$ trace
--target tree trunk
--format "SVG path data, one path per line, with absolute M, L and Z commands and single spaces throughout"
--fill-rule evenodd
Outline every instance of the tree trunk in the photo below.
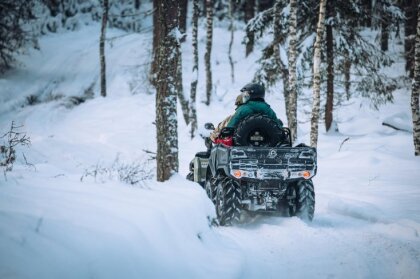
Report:
M 291 104 L 290 106 L 289 81 L 289 71 L 282 61 L 280 55 L 280 47 L 278 42 L 280 42 L 281 31 L 280 29 L 281 27 L 279 23 L 281 10 L 280 8 L 281 4 L 281 0 L 277 0 L 275 4 L 274 11 L 273 25 L 274 33 L 274 43 L 273 52 L 275 64 L 278 68 L 278 72 L 281 74 L 283 83 L 283 94 L 285 102 L 285 108 L 288 125 L 289 127 L 292 122 L 290 111 Z
M 388 51 L 389 30 L 389 18 L 384 11 L 384 7 L 382 7 L 382 13 L 383 13 L 381 21 L 381 50 L 385 52 L 386 51 Z
M 247 23 L 254 17 L 255 9 L 255 0 L 246 0 L 245 5 L 245 22 Z M 254 35 L 255 34 L 251 33 L 248 35 L 248 39 L 246 43 L 246 57 L 253 51 L 254 41 Z
M 362 0 L 362 6 L 368 16 L 366 17 L 364 22 L 362 22 L 362 25 L 366 27 L 371 27 L 372 25 L 372 0 Z
M 412 110 L 413 128 L 413 136 L 415 152 L 415 156 L 420 156 L 420 111 L 419 106 L 420 84 L 420 3 L 418 6 L 417 25 L 417 29 L 415 43 L 415 50 L 414 73 L 414 79 L 412 85 L 411 106 Z
M 327 96 L 325 110 L 325 121 L 326 131 L 330 130 L 333 119 L 333 113 L 334 91 L 334 48 L 333 31 L 333 27 L 331 23 L 326 25 L 326 44 L 327 50 L 326 48 L 327 72 Z M 333 17 L 334 15 L 333 11 L 332 2 L 330 1 L 326 6 L 328 17 Z
M 351 74 L 350 76 L 351 67 L 351 63 L 348 50 L 345 50 L 344 53 L 344 66 L 343 64 L 344 70 L 344 84 L 346 96 L 347 100 L 350 100 L 351 95 L 350 90 L 351 83 L 350 82 Z
M 235 79 L 234 74 L 234 64 L 232 56 L 232 48 L 234 41 L 234 33 L 235 29 L 234 25 L 233 8 L 234 3 L 232 2 L 235 0 L 229 0 L 229 15 L 230 23 L 229 28 L 231 33 L 229 46 L 228 53 L 229 61 L 231 68 L 231 80 L 233 84 Z
M 416 30 L 417 18 L 416 20 L 417 14 L 417 8 L 416 1 L 412 0 L 405 0 L 404 6 L 405 8 L 405 16 L 406 18 L 404 27 L 405 31 L 405 43 L 404 43 L 406 63 L 406 71 L 409 72 L 409 78 L 413 78 L 414 73 L 413 68 L 414 70 L 414 49 Z
M 211 59 L 212 44 L 213 30 L 213 0 L 206 0 L 206 7 L 207 29 L 207 34 L 206 49 L 205 58 L 206 80 L 206 100 L 205 104 L 208 105 L 210 104 L 212 91 L 212 82 Z
M 288 64 L 289 72 L 289 105 L 290 119 L 289 126 L 291 133 L 293 143 L 297 137 L 297 83 L 296 70 L 297 48 L 297 10 L 297 0 L 290 0 L 290 6 L 289 29 L 289 44 L 288 57 L 289 59 Z
M 184 120 L 187 125 L 188 125 L 190 121 L 189 116 L 189 103 L 187 99 L 185 97 L 183 89 L 182 66 L 182 54 L 181 51 L 178 57 L 177 78 L 177 92 L 183 115 Z
M 178 145 L 177 122 L 177 100 L 178 66 L 180 51 L 179 41 L 176 36 L 176 28 L 178 28 L 178 2 L 174 1 L 161 1 L 160 6 L 161 11 L 158 19 L 160 31 L 158 45 L 157 54 L 159 62 L 157 71 L 156 84 L 156 119 L 157 141 L 157 153 L 156 157 L 157 165 L 157 181 L 163 181 L 168 180 L 172 172 L 178 172 Z
M 159 59 L 158 50 L 160 39 L 160 23 L 159 19 L 160 19 L 161 8 L 160 1 L 158 0 L 153 0 L 153 40 L 152 55 L 153 59 L 151 65 L 150 73 L 150 77 L 149 79 L 151 84 L 156 86 L 156 76 L 158 69 L 159 64 L 158 57 Z
M 179 0 L 179 28 L 181 33 L 184 34 L 186 33 L 187 27 L 187 16 L 188 4 L 188 0 Z M 181 38 L 181 42 L 185 42 L 186 35 Z
M 314 47 L 313 77 L 313 100 L 311 122 L 311 135 L 310 133 L 311 146 L 316 148 L 318 140 L 318 126 L 320 106 L 320 87 L 321 79 L 320 75 L 321 53 L 321 44 L 324 31 L 325 20 L 325 16 L 326 4 L 327 0 L 320 0 L 320 8 L 318 22 L 317 26 L 316 39 Z
M 191 84 L 190 101 L 190 109 L 191 131 L 191 138 L 194 138 L 197 127 L 196 101 L 196 95 L 198 79 L 198 29 L 199 7 L 199 0 L 193 0 L 193 6 L 192 29 L 192 35 L 193 57 L 192 80 Z
M 103 3 L 103 11 L 102 16 L 101 31 L 99 48 L 100 56 L 100 93 L 102 97 L 106 97 L 107 94 L 106 89 L 106 69 L 105 50 L 106 28 L 107 23 L 108 11 L 109 7 L 108 0 L 104 0 Z

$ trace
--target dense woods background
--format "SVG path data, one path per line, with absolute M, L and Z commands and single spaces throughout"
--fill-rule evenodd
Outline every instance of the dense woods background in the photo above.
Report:
M 106 38 L 106 28 L 117 28 L 132 32 L 149 32 L 153 34 L 153 44 L 147 81 L 156 89 L 157 167 L 159 181 L 167 180 L 173 171 L 178 171 L 177 102 L 181 105 L 184 122 L 190 125 L 191 138 L 197 135 L 197 83 L 206 83 L 205 104 L 211 104 L 214 87 L 211 68 L 213 31 L 214 22 L 226 22 L 231 31 L 230 46 L 225 53 L 242 52 L 244 57 L 253 53 L 259 57 L 253 81 L 263 83 L 268 91 L 278 85 L 282 85 L 282 91 L 274 94 L 284 94 L 287 122 L 295 141 L 299 125 L 297 114 L 298 100 L 305 88 L 312 89 L 311 145 L 317 146 L 318 125 L 321 119 L 327 131 L 338 129 L 334 117 L 334 107 L 356 96 L 363 96 L 370 99 L 373 108 L 393 100 L 393 92 L 399 88 L 412 86 L 412 110 L 414 129 L 413 136 L 416 155 L 420 155 L 420 124 L 418 95 L 420 90 L 419 39 L 419 2 L 415 0 L 289 0 L 254 0 L 230 1 L 226 0 L 162 1 L 130 0 L 114 1 L 74 0 L 1 0 L 0 5 L 0 71 L 3 75 L 18 65 L 15 56 L 29 48 L 39 48 L 37 40 L 40 36 L 65 30 L 77 30 L 93 21 L 102 22 L 101 34 L 91 34 L 99 38 L 101 96 L 106 97 L 106 41 L 111 42 L 111 38 Z M 404 45 L 405 72 L 397 77 L 391 77 L 383 70 L 396 62 L 389 54 L 390 42 Z M 191 36 L 193 47 L 193 67 L 189 73 L 182 73 L 182 61 L 184 54 L 179 51 L 187 36 Z M 198 53 L 197 31 L 199 23 L 206 26 L 205 53 Z M 206 80 L 198 80 L 198 61 L 204 56 Z M 183 75 L 193 76 L 189 92 L 183 88 Z M 234 28 L 244 28 L 246 36 L 242 38 L 234 38 Z M 231 49 L 233 40 L 242 40 L 243 49 Z M 230 58 L 231 73 L 226 73 L 233 81 L 235 76 L 234 61 Z M 151 26 L 141 26 L 148 17 L 152 21 Z M 262 46 L 262 52 L 255 54 L 255 44 Z

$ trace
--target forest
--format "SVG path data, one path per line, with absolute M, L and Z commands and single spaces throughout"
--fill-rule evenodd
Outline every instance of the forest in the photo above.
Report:
M 266 277 L 307 278 L 415 278 L 420 276 L 420 214 L 418 182 L 420 178 L 420 1 L 414 0 L 0 0 L 0 169 L 3 175 L 0 179 L 0 278 L 216 278 L 257 278 Z M 253 113 L 263 119 L 243 136 L 245 117 L 234 128 L 227 125 L 251 101 L 263 103 L 277 115 L 270 121 L 265 113 Z M 262 96 L 253 98 L 254 88 L 262 88 Z M 279 143 L 265 142 L 266 137 L 279 137 Z M 268 125 L 269 133 L 257 125 Z

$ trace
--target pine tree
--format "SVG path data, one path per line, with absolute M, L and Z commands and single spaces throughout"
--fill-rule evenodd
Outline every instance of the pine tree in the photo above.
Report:
M 199 0 L 193 0 L 193 6 L 192 29 L 192 35 L 193 57 L 192 79 L 191 83 L 190 102 L 190 109 L 191 131 L 191 138 L 194 138 L 197 127 L 196 99 L 196 95 L 198 79 L 198 29 L 199 7 Z
M 106 97 L 107 93 L 106 88 L 106 69 L 105 50 L 106 28 L 108 15 L 109 5 L 108 0 L 103 0 L 103 8 L 101 28 L 100 42 L 99 46 L 100 60 L 100 93 L 102 97 Z
M 206 9 L 207 31 L 207 35 L 206 48 L 205 59 L 206 81 L 206 105 L 209 105 L 211 100 L 212 90 L 212 81 L 211 58 L 212 45 L 213 35 L 213 0 L 206 0 Z
M 326 5 L 327 0 L 320 0 L 319 16 L 316 35 L 316 39 L 314 47 L 313 70 L 313 103 L 312 107 L 311 128 L 310 138 L 312 147 L 317 147 L 318 137 L 318 126 L 320 106 L 320 91 L 321 77 L 320 73 L 321 57 L 321 44 L 324 32 Z
M 415 50 L 414 73 L 414 79 L 412 84 L 411 107 L 412 111 L 413 127 L 413 136 L 415 151 L 415 156 L 420 156 L 420 111 L 419 106 L 420 84 L 420 2 L 418 5 L 417 24 L 417 28 L 415 42 Z
M 160 30 L 157 53 L 158 64 L 156 80 L 156 119 L 157 141 L 157 153 L 156 157 L 157 165 L 157 181 L 164 181 L 168 180 L 172 172 L 178 172 L 178 145 L 177 122 L 177 97 L 179 92 L 177 92 L 178 86 L 178 66 L 180 51 L 180 43 L 178 40 L 178 3 L 175 1 L 164 1 L 160 3 L 160 9 L 158 21 Z

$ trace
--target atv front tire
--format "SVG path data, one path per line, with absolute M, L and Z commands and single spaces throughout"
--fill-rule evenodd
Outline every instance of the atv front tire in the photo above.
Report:
M 230 178 L 225 177 L 223 180 L 218 180 L 216 192 L 216 211 L 218 220 L 220 225 L 227 226 L 234 224 L 239 223 L 240 217 L 241 196 L 239 184 L 237 182 Z

